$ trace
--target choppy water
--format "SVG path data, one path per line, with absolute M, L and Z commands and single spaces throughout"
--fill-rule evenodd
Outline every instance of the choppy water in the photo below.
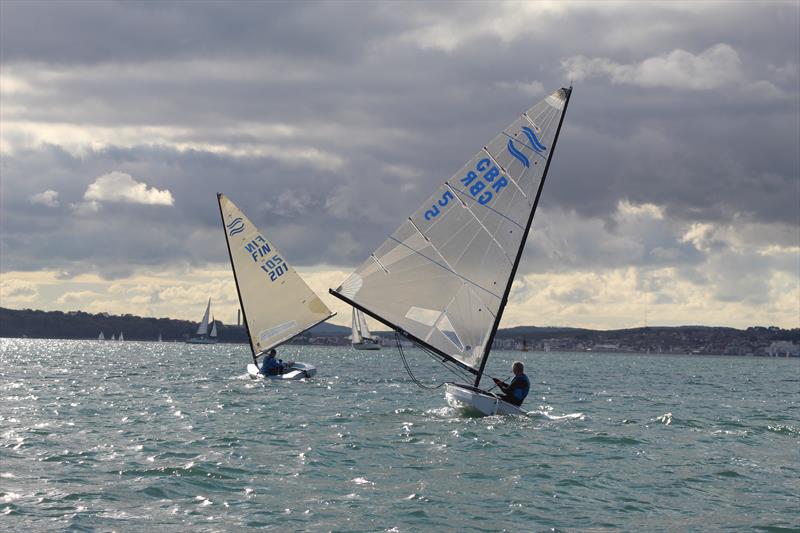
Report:
M 406 375 L 394 349 L 363 353 L 341 348 L 290 347 L 281 355 L 317 365 L 318 377 L 308 382 L 254 382 L 243 371 L 250 354 L 244 346 L 22 340 L 2 339 L 0 355 L 0 529 L 8 531 L 242 531 L 258 528 L 277 531 L 482 531 L 609 530 L 634 531 L 799 530 L 800 521 L 800 360 L 496 352 L 488 370 L 503 378 L 514 357 L 525 360 L 534 388 L 524 407 L 536 412 L 532 417 L 461 418 L 445 406 L 442 391 L 419 390 Z M 445 371 L 418 352 L 407 353 L 420 378 L 450 379 Z

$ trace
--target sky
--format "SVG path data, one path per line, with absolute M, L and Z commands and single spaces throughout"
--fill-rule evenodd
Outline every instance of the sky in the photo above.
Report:
M 235 324 L 238 303 L 215 196 L 222 191 L 239 206 L 338 315 L 332 322 L 349 324 L 350 308 L 328 294 L 471 156 L 522 112 L 554 90 L 573 84 L 574 89 L 554 158 L 501 326 L 534 325 L 611 329 L 657 325 L 766 326 L 800 328 L 800 2 L 782 2 L 174 2 L 0 1 L 0 306 L 200 320 L 208 297 L 217 320 Z

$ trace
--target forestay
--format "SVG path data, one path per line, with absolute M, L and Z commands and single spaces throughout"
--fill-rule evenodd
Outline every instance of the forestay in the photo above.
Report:
M 486 145 L 449 179 L 332 293 L 403 333 L 444 358 L 458 363 L 479 376 L 499 320 L 532 218 L 571 88 L 556 91 L 532 107 Z
M 229 251 L 245 322 L 254 356 L 275 347 L 334 315 L 329 309 L 286 261 L 282 254 L 270 243 L 234 203 L 222 194 L 218 194 L 219 205 Z

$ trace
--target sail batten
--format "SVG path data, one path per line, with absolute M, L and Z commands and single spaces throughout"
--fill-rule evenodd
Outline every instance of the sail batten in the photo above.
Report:
M 370 316 L 395 329 L 447 360 L 455 361 L 480 377 L 508 297 L 551 159 L 571 89 L 560 89 L 527 110 L 473 155 L 461 169 L 444 181 L 428 200 L 404 222 L 332 293 L 364 309 L 371 309 Z

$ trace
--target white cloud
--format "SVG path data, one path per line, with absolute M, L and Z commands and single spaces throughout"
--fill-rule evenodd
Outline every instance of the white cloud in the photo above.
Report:
M 96 201 L 90 201 L 86 202 L 74 203 L 70 204 L 70 208 L 78 215 L 88 215 L 96 213 L 100 211 L 101 205 Z
M 588 58 L 582 55 L 572 57 L 562 61 L 562 67 L 571 79 L 580 80 L 598 77 L 607 77 L 615 84 L 623 84 L 647 87 L 661 87 L 696 90 L 708 90 L 743 81 L 740 56 L 731 46 L 723 43 L 711 47 L 697 55 L 678 48 L 665 55 L 655 56 L 633 64 L 621 64 L 606 58 Z
M 59 204 L 58 195 L 59 197 L 59 192 L 49 189 L 48 190 L 35 194 L 30 197 L 30 202 L 34 204 L 40 204 L 49 207 L 57 207 Z
M 28 303 L 34 301 L 39 295 L 37 285 L 25 280 L 10 278 L 12 279 L 4 279 L 0 284 L 0 302 L 3 305 Z
M 90 201 L 120 202 L 150 205 L 174 205 L 174 199 L 169 190 L 160 190 L 153 188 L 148 188 L 146 184 L 135 181 L 130 175 L 119 171 L 115 171 L 99 177 L 90 185 L 84 195 L 84 199 Z

